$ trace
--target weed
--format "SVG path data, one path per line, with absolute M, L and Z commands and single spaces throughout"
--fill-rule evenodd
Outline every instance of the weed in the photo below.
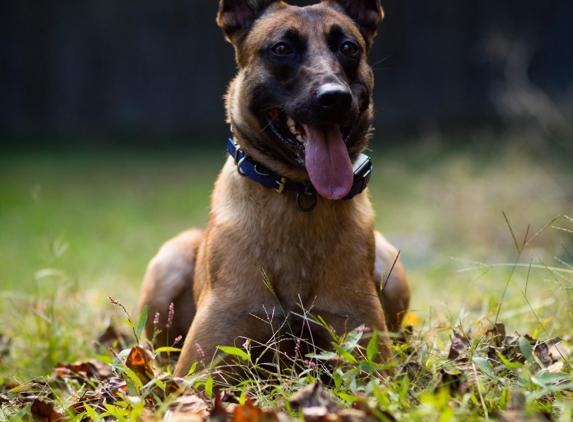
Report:
M 553 162 L 501 150 L 485 159 L 454 153 L 433 154 L 431 164 L 422 153 L 389 151 L 390 159 L 379 159 L 370 192 L 379 214 L 378 225 L 400 249 L 413 285 L 413 307 L 406 319 L 413 326 L 394 338 L 392 361 L 379 364 L 376 333 L 361 329 L 346 333 L 332 333 L 332 350 L 315 349 L 310 339 L 285 327 L 266 345 L 243 339 L 233 346 L 221 346 L 222 361 L 194 365 L 184 379 L 173 378 L 170 359 L 156 359 L 160 354 L 177 352 L 177 347 L 156 349 L 140 337 L 148 314 L 136 319 L 129 317 L 146 261 L 163 238 L 197 222 L 187 217 L 190 196 L 197 199 L 193 215 L 206 214 L 207 199 L 214 172 L 194 189 L 181 188 L 181 173 L 190 180 L 200 179 L 186 159 L 172 161 L 176 165 L 131 161 L 132 174 L 114 165 L 104 179 L 90 185 L 94 174 L 100 174 L 99 165 L 84 158 L 80 167 L 61 160 L 52 170 L 41 160 L 23 159 L 3 166 L 5 182 L 0 187 L 0 420 L 73 420 L 201 420 L 206 418 L 244 420 L 398 420 L 402 421 L 453 420 L 571 420 L 573 405 L 571 292 L 573 280 L 573 219 L 564 215 L 552 221 L 553 215 L 570 207 L 571 174 L 554 168 Z M 329 327 L 309 307 L 301 306 L 297 314 L 309 326 Z M 32 171 L 21 172 L 18 168 L 43 170 L 41 188 Z M 281 342 L 293 343 L 293 356 L 281 353 Z M 79 202 L 90 211 L 91 224 L 87 224 Z M 108 293 L 119 299 L 112 307 L 106 299 Z M 178 185 L 178 189 L 164 191 L 165 185 Z M 392 207 L 384 207 L 388 198 L 393 198 Z M 268 310 L 267 320 L 274 318 L 274 310 Z M 109 315 L 117 316 L 108 327 Z M 109 336 L 99 336 L 107 327 Z M 30 276 L 35 268 L 46 268 Z

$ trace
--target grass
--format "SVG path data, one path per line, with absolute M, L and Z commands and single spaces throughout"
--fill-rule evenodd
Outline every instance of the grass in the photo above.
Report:
M 409 375 L 378 386 L 367 367 L 372 360 L 368 353 L 351 348 L 357 362 L 349 362 L 347 339 L 333 338 L 340 346 L 338 380 L 326 391 L 342 408 L 362 399 L 399 420 L 500 419 L 502 411 L 531 415 L 541 411 L 563 421 L 571 414 L 570 388 L 563 383 L 571 382 L 569 357 L 555 375 L 547 371 L 522 340 L 527 333 L 543 342 L 572 333 L 570 288 L 573 277 L 573 223 L 565 215 L 573 216 L 573 173 L 567 161 L 516 143 L 497 142 L 477 137 L 462 148 L 450 148 L 442 141 L 428 140 L 390 149 L 378 145 L 372 155 L 375 168 L 371 182 L 371 198 L 378 214 L 376 225 L 401 251 L 414 292 L 410 321 L 415 327 L 408 344 L 394 346 L 397 369 Z M 168 370 L 147 385 L 125 369 L 127 354 L 118 359 L 93 343 L 108 324 L 111 315 L 124 320 L 123 311 L 107 301 L 108 295 L 122 302 L 135 320 L 138 290 L 147 263 L 163 241 L 190 226 L 203 226 L 207 223 L 209 192 L 225 157 L 222 150 L 163 153 L 124 151 L 11 154 L 0 157 L 0 358 L 0 418 L 31 418 L 30 401 L 15 399 L 14 381 L 31 391 L 50 389 L 58 410 L 68 409 L 76 396 L 90 391 L 76 380 L 64 388 L 52 379 L 45 383 L 57 364 L 97 357 L 105 363 L 115 363 L 114 370 L 132 384 L 124 404 L 113 404 L 127 420 L 145 411 L 145 395 L 153 395 L 169 379 Z M 291 375 L 288 388 L 251 383 L 237 394 L 241 401 L 251 396 L 256 404 L 299 415 L 289 403 L 292 393 L 311 383 L 318 374 L 309 372 L 306 376 Z M 496 322 L 504 322 L 508 337 L 517 340 L 520 359 L 495 360 L 487 353 L 494 345 L 499 353 L 513 349 L 508 345 L 498 345 L 483 333 Z M 449 359 L 453 329 L 469 341 L 461 359 Z M 443 378 L 455 379 L 464 388 L 443 388 Z M 204 390 L 209 376 L 198 370 L 195 380 Z M 255 367 L 257 363 L 237 357 L 243 365 Z M 128 349 L 136 342 L 132 335 L 123 345 Z M 89 414 L 90 405 L 77 414 Z M 158 405 L 161 416 L 166 408 Z

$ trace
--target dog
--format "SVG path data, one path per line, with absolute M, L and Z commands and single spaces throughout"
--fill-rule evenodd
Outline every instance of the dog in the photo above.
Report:
M 366 186 L 372 166 L 363 153 L 371 136 L 373 73 L 366 60 L 383 13 L 379 0 L 324 0 L 319 4 L 303 7 L 291 6 L 279 0 L 220 0 L 217 22 L 234 48 L 239 72 L 225 94 L 227 117 L 234 136 L 228 143 L 229 156 L 216 182 L 211 201 L 211 216 L 206 230 L 190 229 L 167 242 L 150 262 L 143 283 L 139 306 L 141 310 L 146 304 L 150 315 L 160 314 L 154 323 L 150 317 L 145 328 L 150 338 L 157 327 L 170 326 L 154 339 L 159 347 L 167 345 L 180 335 L 185 338 L 174 374 L 184 377 L 195 362 L 209 360 L 220 354 L 218 346 L 241 346 L 246 339 L 263 346 L 286 325 L 302 333 L 319 349 L 332 349 L 332 329 L 338 336 L 363 325 L 378 332 L 380 362 L 392 358 L 388 330 L 398 330 L 410 299 L 410 288 L 396 249 L 373 229 L 374 214 Z M 300 317 L 302 306 L 323 319 L 329 327 L 309 323 Z M 173 303 L 175 313 L 169 316 L 169 304 Z

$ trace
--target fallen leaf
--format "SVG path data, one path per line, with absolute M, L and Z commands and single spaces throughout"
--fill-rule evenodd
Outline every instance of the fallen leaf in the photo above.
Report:
M 208 406 L 206 402 L 197 395 L 181 395 L 172 402 L 170 403 L 169 408 L 173 413 L 174 417 L 185 418 L 180 420 L 194 420 L 201 421 L 209 416 Z
M 494 342 L 494 343 L 497 347 L 501 347 L 506 336 L 506 332 L 505 325 L 502 323 L 495 323 L 495 324 L 491 329 L 487 330 L 485 334 L 489 336 L 491 336 L 491 338 Z
M 104 399 L 115 400 L 119 392 L 124 392 L 127 390 L 127 386 L 126 382 L 123 378 L 119 377 L 112 377 L 100 383 L 99 387 L 95 393 L 100 396 Z
M 339 412 L 339 414 L 344 420 L 371 421 L 369 420 L 376 421 L 392 422 L 396 421 L 395 417 L 387 411 L 384 410 L 377 406 L 372 405 L 372 402 L 365 400 L 360 400 L 353 405 L 354 409 L 344 409 Z M 355 410 L 361 412 L 363 415 L 361 419 L 352 419 L 358 414 L 353 413 L 347 417 L 346 415 L 349 410 Z
M 558 361 L 547 367 L 547 372 L 550 373 L 558 373 L 562 372 L 565 366 L 564 362 L 560 361 Z
M 265 411 L 253 405 L 251 398 L 250 400 L 248 397 L 244 405 L 235 406 L 232 417 L 232 422 L 278 422 L 278 418 L 276 413 L 272 411 Z
M 208 418 L 209 422 L 226 422 L 228 419 L 228 413 L 225 408 L 223 404 L 223 395 L 220 394 L 215 397 L 215 401 L 212 410 L 211 410 Z
M 140 346 L 133 346 L 128 357 L 126 361 L 126 366 L 133 371 L 144 384 L 150 381 L 152 376 L 155 374 L 151 366 L 151 362 L 153 361 L 153 357 L 149 351 Z
M 567 339 L 566 337 L 562 339 L 555 339 L 549 350 L 549 353 L 554 360 L 561 360 L 570 356 L 573 354 L 573 350 L 570 344 L 571 338 Z
M 451 340 L 452 344 L 448 356 L 448 360 L 467 360 L 467 355 L 466 353 L 470 347 L 470 343 L 466 338 L 455 332 L 454 333 Z
M 44 402 L 36 398 L 32 404 L 31 408 L 31 412 L 35 418 L 45 422 L 62 422 L 67 421 L 67 418 L 55 411 L 53 405 Z
M 336 413 L 341 407 L 326 393 L 321 383 L 314 383 L 305 387 L 291 397 L 290 403 L 294 410 L 301 409 L 306 418 L 307 417 L 318 418 L 323 417 L 330 413 Z
M 69 364 L 58 363 L 54 369 L 54 376 L 61 378 L 79 378 L 81 379 L 94 378 L 101 380 L 111 377 L 112 373 L 110 366 L 97 359 L 91 359 Z
M 448 371 L 442 368 L 439 372 L 439 381 L 435 389 L 436 391 L 444 387 L 448 389 L 452 392 L 464 392 L 468 387 L 467 382 L 466 384 L 467 376 L 463 372 L 459 371 Z
M 501 422 L 542 422 L 551 421 L 544 414 L 538 413 L 531 415 L 524 411 L 518 410 L 510 410 L 504 411 L 499 413 L 499 418 Z
M 549 349 L 548 345 L 544 342 L 537 344 L 534 349 L 534 354 L 539 360 L 545 368 L 549 367 L 553 362 L 553 360 L 550 354 L 549 353 Z

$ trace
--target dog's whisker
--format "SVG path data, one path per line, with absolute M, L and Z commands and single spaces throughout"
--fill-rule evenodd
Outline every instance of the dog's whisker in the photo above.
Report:
M 376 66 L 376 65 L 385 61 L 390 58 L 390 56 L 386 56 L 386 57 L 376 62 L 369 66 L 372 66 L 370 67 Z
M 282 114 L 287 114 L 279 107 L 281 106 L 278 106 L 274 107 L 270 107 L 262 111 L 267 111 L 273 109 L 273 108 L 277 108 L 279 110 L 279 114 L 278 114 L 267 123 L 258 133 L 261 133 L 267 129 L 271 124 L 271 122 L 274 123 L 277 118 Z

